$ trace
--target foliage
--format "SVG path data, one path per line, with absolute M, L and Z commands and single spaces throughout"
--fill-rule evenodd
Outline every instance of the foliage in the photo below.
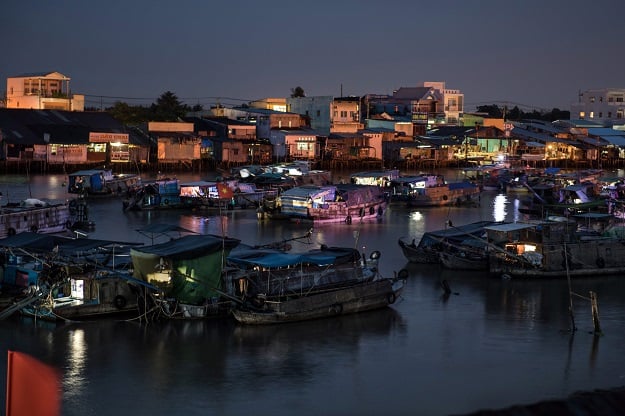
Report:
M 302 87 L 301 86 L 297 86 L 297 87 L 291 89 L 291 98 L 304 97 L 306 96 L 304 91 Z
M 477 112 L 485 113 L 494 118 L 504 118 L 511 121 L 520 121 L 526 119 L 541 120 L 550 122 L 558 120 L 568 120 L 570 117 L 570 112 L 561 110 L 557 108 L 555 108 L 548 112 L 544 111 L 539 111 L 535 109 L 530 112 L 525 112 L 515 105 L 511 110 L 504 106 L 503 109 L 497 105 L 493 104 L 491 105 L 484 105 L 477 108 Z
M 150 107 L 140 106 L 133 106 L 126 103 L 118 101 L 111 107 L 106 110 L 110 114 L 125 125 L 135 125 L 150 121 L 176 121 L 185 116 L 188 111 L 200 111 L 203 109 L 201 105 L 197 105 L 192 108 L 187 105 L 181 103 L 176 95 L 172 91 L 167 91 L 160 96 Z

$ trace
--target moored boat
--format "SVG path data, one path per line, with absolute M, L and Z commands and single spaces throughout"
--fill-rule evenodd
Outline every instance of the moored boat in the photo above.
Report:
M 84 238 L 78 239 L 25 232 L 17 235 L 0 240 L 4 260 L 1 283 L 3 293 L 12 293 L 15 301 L 3 311 L 3 315 L 18 313 L 39 319 L 55 321 L 70 320 L 84 320 L 116 316 L 137 317 L 147 308 L 148 299 L 147 292 L 156 289 L 134 279 L 123 268 L 124 263 L 120 261 L 123 248 L 136 243 L 124 243 Z M 17 252 L 21 255 L 11 254 Z
M 317 186 L 311 185 L 296 187 L 286 191 L 281 194 L 277 203 L 280 217 L 300 221 L 309 221 L 316 224 L 329 223 L 338 223 L 342 222 L 348 224 L 367 220 L 380 219 L 384 214 L 388 203 L 383 189 L 377 186 L 370 185 L 338 184 L 337 185 Z
M 120 196 L 126 193 L 141 182 L 140 176 L 136 174 L 113 174 L 112 170 L 108 169 L 91 169 L 87 170 L 81 170 L 68 175 L 68 193 L 74 194 L 78 194 L 91 197 L 100 196 Z
M 453 226 L 449 221 L 444 229 L 426 232 L 421 237 L 417 244 L 416 238 L 400 237 L 398 243 L 408 261 L 415 263 L 427 263 L 436 264 L 441 262 L 440 253 L 444 251 L 449 251 L 452 246 L 458 247 L 464 242 L 471 239 L 480 240 L 486 235 L 485 227 L 503 223 L 494 221 L 480 221 L 458 226 Z
M 395 302 L 403 290 L 405 275 L 402 270 L 395 278 L 382 278 L 376 269 L 381 254 L 375 250 L 368 258 L 354 249 L 339 247 L 323 247 L 303 253 L 288 253 L 272 250 L 259 250 L 236 253 L 229 256 L 228 261 L 233 267 L 228 278 L 235 290 L 235 294 L 240 300 L 232 312 L 236 320 L 245 324 L 269 324 L 307 320 L 334 316 L 385 307 Z
M 33 198 L 29 198 L 19 202 L 15 203 L 10 202 L 0 207 L 0 238 L 11 236 L 24 232 L 49 233 L 58 233 L 72 228 L 76 221 L 74 213 L 71 212 L 71 208 L 78 208 L 78 201 L 75 199 L 64 202 L 50 201 Z
M 574 276 L 595 276 L 611 274 L 621 274 L 625 272 L 625 246 L 622 236 L 617 233 L 612 234 L 608 228 L 601 234 L 592 235 L 585 232 L 581 235 L 578 231 L 578 225 L 573 221 L 538 221 L 534 222 L 495 225 L 485 227 L 489 240 L 499 245 L 504 249 L 490 252 L 489 265 L 490 273 L 499 276 L 537 278 L 543 277 L 558 278 Z
M 442 206 L 453 205 L 459 205 L 479 201 L 480 188 L 473 183 L 466 181 L 449 183 L 445 181 L 442 175 L 424 175 L 421 180 L 412 182 L 411 185 L 411 191 L 408 195 L 407 202 L 409 206 L 418 207 Z

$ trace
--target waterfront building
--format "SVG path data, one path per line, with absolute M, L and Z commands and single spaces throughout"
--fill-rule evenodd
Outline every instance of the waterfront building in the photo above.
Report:
M 51 110 L 84 111 L 84 95 L 73 94 L 69 86 L 70 78 L 56 71 L 44 72 L 23 74 L 7 78 L 6 101 L 6 108 L 42 110 Z
M 578 118 L 582 120 L 586 120 L 598 122 L 604 126 L 621 125 L 625 125 L 625 88 L 618 89 L 614 88 L 599 89 L 587 90 L 579 94 L 578 102 L 571 105 L 571 119 Z

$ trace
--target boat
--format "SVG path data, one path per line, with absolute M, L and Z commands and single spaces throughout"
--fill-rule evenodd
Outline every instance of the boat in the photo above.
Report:
M 603 233 L 579 233 L 579 227 L 576 221 L 567 220 L 563 221 L 542 220 L 533 222 L 501 224 L 485 227 L 489 241 L 501 246 L 503 250 L 490 251 L 489 270 L 491 274 L 509 278 L 557 278 L 583 276 L 615 275 L 625 273 L 625 241 L 622 234 L 611 233 L 612 227 L 607 228 Z
M 125 195 L 129 190 L 141 183 L 140 175 L 133 174 L 113 174 L 112 170 L 108 169 L 90 169 L 88 170 L 81 170 L 68 175 L 68 193 L 73 194 L 81 194 L 89 197 L 102 196 L 118 196 Z
M 446 250 L 449 251 L 452 246 L 458 247 L 468 240 L 473 239 L 481 240 L 485 235 L 485 227 L 502 223 L 494 221 L 480 221 L 459 226 L 455 226 L 448 220 L 445 228 L 438 230 L 426 232 L 422 235 L 418 243 L 416 243 L 416 238 L 400 237 L 398 243 L 404 255 L 409 262 L 416 263 L 440 264 L 441 260 L 440 253 Z
M 153 299 L 157 307 L 154 312 L 166 319 L 194 319 L 227 316 L 231 309 L 232 300 L 228 297 L 229 289 L 225 288 L 222 276 L 226 258 L 232 249 L 239 245 L 241 240 L 209 234 L 200 235 L 190 234 L 166 242 L 148 246 L 134 247 L 130 249 L 134 277 L 160 289 L 160 294 Z
M 466 239 L 462 241 L 457 245 L 453 245 L 448 242 L 444 245 L 444 249 L 440 253 L 440 262 L 444 268 L 458 270 L 488 270 L 489 249 L 491 248 L 487 241 L 480 237 L 471 235 Z
M 52 233 L 59 233 L 73 228 L 77 220 L 78 210 L 79 206 L 84 208 L 80 211 L 84 214 L 87 211 L 84 209 L 85 205 L 77 199 L 62 202 L 35 198 L 29 198 L 18 202 L 10 202 L 0 207 L 0 238 L 11 236 L 25 232 L 31 232 L 47 234 Z
M 455 205 L 460 205 L 479 201 L 480 188 L 475 184 L 467 181 L 447 183 L 442 175 L 424 175 L 418 180 L 413 180 L 410 184 L 411 192 L 409 192 L 407 199 L 407 205 L 414 207 L 425 207 Z
M 124 247 L 141 243 L 125 243 L 85 238 L 72 238 L 26 232 L 0 240 L 4 262 L 2 269 L 2 291 L 13 295 L 14 302 L 2 312 L 6 316 L 18 312 L 25 316 L 51 321 L 74 321 L 116 317 L 134 318 L 140 316 L 149 307 L 147 292 L 156 290 L 156 288 L 135 279 L 125 270 Z
M 196 181 L 180 183 L 180 193 L 181 203 L 192 208 L 218 208 L 227 209 L 240 208 L 244 209 L 250 207 L 256 208 L 262 205 L 265 199 L 277 197 L 277 190 L 265 190 L 257 188 L 254 183 L 247 183 L 236 180 L 226 180 L 224 181 Z
M 393 278 L 382 278 L 376 269 L 380 256 L 378 251 L 371 252 L 369 258 L 352 248 L 323 246 L 303 253 L 289 253 L 273 250 L 251 250 L 232 253 L 228 258 L 228 262 L 232 267 L 227 279 L 235 290 L 235 296 L 240 299 L 232 311 L 233 316 L 239 323 L 257 325 L 291 322 L 323 318 L 382 308 L 394 303 L 402 292 L 407 273 L 404 269 Z
M 369 185 L 337 184 L 324 186 L 308 185 L 295 187 L 285 191 L 278 197 L 276 212 L 268 212 L 269 217 L 285 218 L 297 221 L 308 221 L 316 224 L 331 223 L 344 223 L 348 224 L 381 218 L 384 214 L 388 203 L 383 189 L 377 186 Z
M 392 182 L 394 180 L 400 177 L 399 170 L 393 169 L 388 169 L 384 170 L 368 171 L 354 173 L 350 175 L 350 182 L 354 184 L 363 185 L 370 185 L 379 186 L 383 188 L 388 188 Z
M 180 187 L 179 180 L 175 178 L 159 178 L 153 181 L 139 184 L 131 188 L 128 193 L 128 197 L 123 202 L 123 207 L 124 211 L 137 210 L 149 210 L 162 209 L 183 208 L 185 207 L 180 198 Z

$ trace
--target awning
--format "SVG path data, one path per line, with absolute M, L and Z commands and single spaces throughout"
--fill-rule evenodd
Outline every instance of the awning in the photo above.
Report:
M 599 136 L 601 139 L 606 141 L 612 145 L 617 146 L 621 146 L 625 147 L 625 136 L 616 136 L 609 135 L 611 136 Z
M 536 227 L 536 224 L 513 223 L 508 223 L 510 224 L 505 224 L 489 226 L 484 227 L 485 230 L 491 231 L 504 232 L 508 232 L 531 228 Z

